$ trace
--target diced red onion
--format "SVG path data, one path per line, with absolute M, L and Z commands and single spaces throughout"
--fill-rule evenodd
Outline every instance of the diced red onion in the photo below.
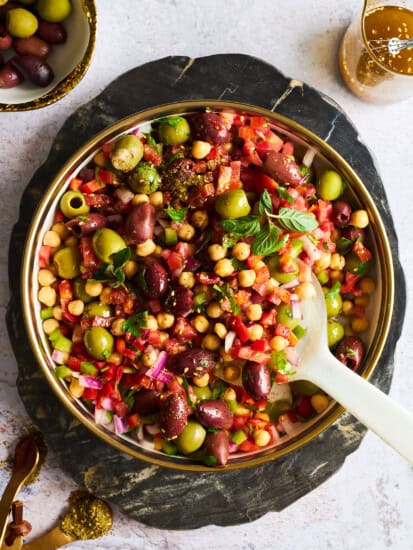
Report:
M 132 131 L 132 134 L 136 136 L 138 136 L 139 135 L 141 130 L 140 131 L 140 127 L 138 127 Z
M 291 310 L 292 318 L 295 319 L 300 319 L 302 318 L 300 305 L 298 301 L 296 300 L 291 300 Z
M 114 415 L 113 418 L 115 433 L 118 435 L 125 433 L 127 430 L 127 423 L 125 417 L 121 417 L 117 415 Z
M 294 287 L 298 285 L 299 283 L 299 282 L 298 278 L 294 278 L 293 280 L 288 282 L 281 285 L 281 288 L 289 289 Z
M 97 424 L 106 425 L 110 423 L 111 421 L 108 417 L 107 411 L 105 409 L 101 408 L 95 408 L 94 417 L 96 425 Z
M 160 373 L 163 369 L 166 363 L 168 356 L 168 354 L 164 351 L 160 351 L 160 352 L 156 361 L 154 364 L 145 374 L 151 378 L 155 380 L 157 380 Z
M 121 188 L 116 189 L 114 193 L 114 194 L 122 203 L 126 204 L 130 202 L 131 202 L 134 197 L 134 193 L 129 189 L 124 187 L 119 187 Z
M 302 160 L 302 164 L 308 168 L 311 166 L 315 156 L 316 152 L 313 148 L 309 148 L 304 155 Z
M 101 407 L 105 410 L 112 410 L 113 408 L 113 400 L 108 397 L 104 397 L 101 401 Z
M 57 363 L 57 364 L 62 365 L 66 363 L 70 355 L 66 352 L 54 349 L 52 355 L 52 360 Z
M 195 258 L 191 256 L 187 259 L 186 269 L 190 271 L 194 271 L 200 267 L 201 266 L 201 262 Z
M 83 375 L 79 376 L 79 383 L 82 387 L 99 390 L 102 389 L 103 385 L 102 381 L 95 377 L 91 376 L 90 376 Z
M 115 318 L 113 317 L 105 317 L 97 315 L 95 315 L 92 320 L 92 326 L 97 327 L 103 327 L 105 328 L 110 327 Z
M 140 424 L 137 429 L 136 434 L 138 441 L 143 441 L 144 437 L 143 424 Z
M 231 348 L 234 342 L 236 335 L 237 334 L 233 331 L 229 331 L 225 337 L 224 344 L 225 353 L 226 352 L 228 352 Z
M 229 453 L 231 454 L 237 452 L 239 449 L 239 445 L 235 444 L 232 440 L 229 440 Z
M 300 355 L 297 350 L 292 347 L 287 347 L 285 350 L 286 357 L 288 362 L 292 364 L 294 366 L 298 366 L 300 362 Z
M 159 433 L 160 431 L 159 425 L 158 424 L 154 424 L 152 425 L 149 424 L 145 425 L 145 427 L 146 431 L 151 435 L 155 435 Z
M 308 237 L 304 235 L 301 239 L 303 243 L 303 248 L 306 253 L 310 259 L 313 263 L 320 258 L 322 253 L 317 247 Z

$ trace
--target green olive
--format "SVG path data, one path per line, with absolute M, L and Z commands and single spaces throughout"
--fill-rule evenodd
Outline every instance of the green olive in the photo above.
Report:
M 292 392 L 296 395 L 303 395 L 310 396 L 320 391 L 319 387 L 311 382 L 304 380 L 298 380 L 290 383 L 290 387 Z
M 166 145 L 179 145 L 185 143 L 189 138 L 191 133 L 189 124 L 185 118 L 181 117 L 169 117 L 169 118 L 162 120 L 159 126 L 159 136 L 162 143 Z
M 189 421 L 182 432 L 175 441 L 181 453 L 185 455 L 190 454 L 194 452 L 200 448 L 204 442 L 206 435 L 206 431 L 204 427 L 199 423 L 194 421 Z
M 291 252 L 290 252 L 293 257 L 298 257 L 302 251 L 303 249 L 303 241 L 297 238 L 291 240 L 290 244 Z
M 342 194 L 343 190 L 343 181 L 340 175 L 335 171 L 331 170 L 327 170 L 321 174 L 317 186 L 317 193 L 323 200 L 327 200 L 331 201 L 335 200 Z
M 8 31 L 13 37 L 22 38 L 28 38 L 36 33 L 38 26 L 38 20 L 31 12 L 23 8 L 16 8 L 8 11 L 6 17 L 6 26 Z
M 125 249 L 127 245 L 122 237 L 114 230 L 107 228 L 101 228 L 94 233 L 92 240 L 93 249 L 98 258 L 104 262 L 109 263 L 111 262 L 112 256 L 121 250 Z
M 129 185 L 135 193 L 141 193 L 150 194 L 158 189 L 160 182 L 160 176 L 155 166 L 148 162 L 140 162 L 133 171 L 129 173 L 128 182 Z
M 74 296 L 78 299 L 82 300 L 85 303 L 91 302 L 93 299 L 93 297 L 86 293 L 85 289 L 86 281 L 86 280 L 79 278 L 78 278 L 73 281 L 73 290 Z
M 129 172 L 135 168 L 142 158 L 144 149 L 141 141 L 137 136 L 130 134 L 131 135 L 126 135 L 117 140 L 111 152 L 110 157 L 111 162 L 114 168 L 122 172 Z
M 102 327 L 92 326 L 85 331 L 84 338 L 84 344 L 89 354 L 94 358 L 98 360 L 105 360 L 112 353 L 114 341 L 113 337 L 109 331 Z
M 109 304 L 103 304 L 96 301 L 89 303 L 86 307 L 85 312 L 87 317 L 92 317 L 96 316 L 108 318 L 112 316 L 112 310 Z
M 49 22 L 57 23 L 61 22 L 68 17 L 71 11 L 71 4 L 69 0 L 38 0 L 37 5 L 37 10 L 40 16 L 45 20 Z
M 60 249 L 54 254 L 53 259 L 53 263 L 59 277 L 66 279 L 72 279 L 79 276 L 80 272 L 80 266 L 81 260 L 79 251 L 74 247 L 65 247 Z
M 362 262 L 356 253 L 352 252 L 346 256 L 344 271 L 354 274 L 359 275 L 366 275 L 370 269 L 371 265 L 371 261 Z
M 317 274 L 317 278 L 319 281 L 321 285 L 327 284 L 327 283 L 329 280 L 329 275 L 328 271 L 324 270 Z
M 266 264 L 270 271 L 271 276 L 275 279 L 280 283 L 283 284 L 287 283 L 296 279 L 299 272 L 299 268 L 297 262 L 292 256 L 289 261 L 288 271 L 283 271 L 282 269 L 280 260 L 281 258 L 278 254 L 270 257 L 266 260 Z
M 197 398 L 202 401 L 208 399 L 212 398 L 212 392 L 209 386 L 200 387 L 193 385 L 195 386 L 192 386 L 193 391 Z
M 86 202 L 85 196 L 82 192 L 78 191 L 67 191 L 62 197 L 59 204 L 61 210 L 64 216 L 68 218 L 72 218 L 76 217 L 80 215 L 84 215 L 88 213 L 90 209 Z
M 281 304 L 277 309 L 277 322 L 282 324 L 293 330 L 293 329 L 299 325 L 300 319 L 293 318 L 291 308 L 289 304 Z
M 329 289 L 323 289 L 326 293 L 325 299 L 326 305 L 327 317 L 333 317 L 339 315 L 342 309 L 342 296 L 338 293 L 330 294 L 328 293 Z
M 340 342 L 344 336 L 344 328 L 342 324 L 332 319 L 329 319 L 327 324 L 328 344 L 331 349 L 333 347 Z
M 221 217 L 229 219 L 235 219 L 249 214 L 251 209 L 245 191 L 241 189 L 236 189 L 224 193 L 218 196 L 215 202 L 215 208 L 217 212 Z
M 272 422 L 276 422 L 279 416 L 292 408 L 292 404 L 290 401 L 282 399 L 284 400 L 278 400 L 272 403 L 268 401 L 268 406 L 266 407 L 266 411 L 269 415 Z

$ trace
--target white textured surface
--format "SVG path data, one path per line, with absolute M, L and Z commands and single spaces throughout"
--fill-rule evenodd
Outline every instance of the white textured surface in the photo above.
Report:
M 279 2 L 268 0 L 209 1 L 183 0 L 97 0 L 99 19 L 96 53 L 88 74 L 75 90 L 54 106 L 38 111 L 16 114 L 0 114 L 1 269 L 0 304 L 3 319 L 8 298 L 7 277 L 7 243 L 12 224 L 16 221 L 19 201 L 24 188 L 34 171 L 45 159 L 56 133 L 69 114 L 101 91 L 114 77 L 139 64 L 171 54 L 197 56 L 227 52 L 239 52 L 258 56 L 275 65 L 287 75 L 305 81 L 334 98 L 345 110 L 359 129 L 362 138 L 378 160 L 400 241 L 401 259 L 409 283 L 413 276 L 413 241 L 411 237 L 413 194 L 413 165 L 411 148 L 413 141 L 413 99 L 404 103 L 383 107 L 362 103 L 346 91 L 338 75 L 336 56 L 339 39 L 352 16 L 360 8 L 361 2 L 354 0 L 330 0 Z M 137 550 L 168 549 L 229 549 L 258 550 L 274 548 L 291 550 L 303 547 L 309 550 L 345 549 L 356 550 L 369 548 L 404 550 L 413 549 L 413 470 L 373 435 L 368 434 L 358 451 L 348 458 L 343 468 L 327 482 L 281 513 L 270 513 L 251 524 L 224 528 L 212 526 L 193 531 L 177 532 L 153 529 L 116 514 L 113 533 L 102 540 L 70 545 L 73 549 Z M 22 491 L 21 497 L 26 503 L 27 517 L 34 525 L 33 534 L 38 534 L 52 525 L 61 512 L 74 483 L 60 472 L 50 452 L 38 482 Z M 2 319 L 0 335 L 0 460 L 5 459 L 28 420 L 15 388 L 16 368 Z M 413 378 L 413 339 L 411 329 L 413 321 L 413 305 L 408 304 L 405 328 L 396 352 L 396 366 L 390 395 L 412 410 Z M 0 471 L 0 492 L 6 484 L 8 471 L 4 467 Z

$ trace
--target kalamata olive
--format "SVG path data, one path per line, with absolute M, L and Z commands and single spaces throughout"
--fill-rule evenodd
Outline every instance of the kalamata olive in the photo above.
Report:
M 140 203 L 131 209 L 125 221 L 125 234 L 128 244 L 140 244 L 153 237 L 153 234 L 155 222 L 155 208 L 149 203 Z
M 5 4 L 0 6 L 0 17 L 1 17 L 5 16 L 10 9 L 22 8 L 20 7 L 22 6 L 18 3 L 13 1 L 10 1 Z
M 92 168 L 87 167 L 83 167 L 80 171 L 77 176 L 77 178 L 81 179 L 84 183 L 88 182 L 93 179 L 95 178 L 95 170 Z
M 209 432 L 206 437 L 204 445 L 205 453 L 205 457 L 215 457 L 216 461 L 216 465 L 221 466 L 225 466 L 228 461 L 229 455 L 229 440 L 226 431 L 222 430 L 214 433 Z
M 271 389 L 271 376 L 269 368 L 265 365 L 249 361 L 244 367 L 242 375 L 243 385 L 245 390 L 254 401 L 261 401 L 267 398 Z
M 0 49 L 1 51 L 6 50 L 11 46 L 13 40 L 11 35 L 10 35 L 5 27 L 0 22 Z
M 143 389 L 136 393 L 133 408 L 133 412 L 143 415 L 148 415 L 156 413 L 159 409 L 159 403 L 158 399 L 159 395 L 156 391 Z
M 344 201 L 335 201 L 333 205 L 333 210 L 332 221 L 336 227 L 343 227 L 347 225 L 350 219 L 352 210 L 350 205 Z
M 224 400 L 216 399 L 203 400 L 199 405 L 198 404 L 196 415 L 199 421 L 207 428 L 224 429 L 228 429 L 231 427 L 233 420 L 233 415 L 228 405 Z
M 191 348 L 193 349 L 188 349 L 170 357 L 168 364 L 168 368 L 176 374 L 185 376 L 191 378 L 196 375 L 196 376 L 200 377 L 206 373 L 208 373 L 214 369 L 216 364 L 216 355 L 209 351 L 198 348 Z
M 53 71 L 48 63 L 42 58 L 32 55 L 27 55 L 19 56 L 19 55 L 13 57 L 10 61 L 14 66 L 26 76 L 30 81 L 39 86 L 42 87 L 48 86 L 52 81 L 54 77 Z
M 24 79 L 20 72 L 9 62 L 8 62 L 0 68 L 0 88 L 11 88 L 16 86 L 21 83 Z
M 178 288 L 172 289 L 168 296 L 166 301 L 165 306 L 167 310 L 172 312 L 177 316 L 185 317 L 189 315 L 193 310 L 193 292 L 188 288 L 183 287 L 179 286 Z
M 157 299 L 164 295 L 168 288 L 168 275 L 167 271 L 160 261 L 154 258 L 147 258 L 143 264 L 143 269 L 139 271 L 136 279 L 137 283 L 141 287 L 148 298 Z
M 299 167 L 290 157 L 283 153 L 272 151 L 266 153 L 263 160 L 264 164 L 263 166 L 266 173 L 280 184 L 288 184 L 294 186 L 299 185 L 301 182 L 303 177 Z
M 232 135 L 218 114 L 210 112 L 211 113 L 204 113 L 195 115 L 191 117 L 190 122 L 194 134 L 197 139 L 209 142 L 214 145 L 222 144 L 231 141 Z
M 364 356 L 364 346 L 361 340 L 354 336 L 347 336 L 340 342 L 335 352 L 335 355 L 339 361 L 340 361 L 349 368 L 354 371 L 358 370 L 360 366 Z
M 65 43 L 67 38 L 67 34 L 64 26 L 60 23 L 56 23 L 44 21 L 43 19 L 39 18 L 39 23 L 37 31 L 37 35 L 44 40 L 51 44 L 61 44 Z
M 41 39 L 36 36 L 32 36 L 27 38 L 20 38 L 14 39 L 13 47 L 17 54 L 22 55 L 34 55 L 43 59 L 47 58 L 50 53 L 52 49 L 48 43 Z
M 186 399 L 182 394 L 174 393 L 168 396 L 161 404 L 160 408 L 159 421 L 160 430 L 163 436 L 167 439 L 174 439 L 183 431 L 187 423 L 189 411 Z
M 78 237 L 90 235 L 99 229 L 108 226 L 107 218 L 101 214 L 97 213 L 89 213 L 86 215 L 77 217 L 72 219 L 66 223 L 66 227 L 76 236 Z
M 364 239 L 365 237 L 365 230 L 360 228 L 356 228 L 352 226 L 349 226 L 344 228 L 341 232 L 342 237 L 343 237 L 352 241 L 354 241 L 359 238 Z

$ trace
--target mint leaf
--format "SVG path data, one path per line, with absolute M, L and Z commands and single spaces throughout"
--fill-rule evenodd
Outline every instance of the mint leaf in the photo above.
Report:
M 255 238 L 254 242 L 251 249 L 254 255 L 268 256 L 284 246 L 286 241 L 286 235 L 280 242 L 278 240 L 280 233 L 280 229 L 276 226 L 272 224 L 269 224 L 261 230 Z
M 131 252 L 129 248 L 124 248 L 112 256 L 112 261 L 114 269 L 117 269 L 121 268 L 130 260 L 131 256 Z
M 186 215 L 187 209 L 188 208 L 176 209 L 175 209 L 170 206 L 165 210 L 170 218 L 174 221 L 179 223 L 184 221 Z
M 148 311 L 142 311 L 144 312 L 139 312 L 131 316 L 123 322 L 122 326 L 122 330 L 130 333 L 137 337 L 141 337 L 141 330 L 139 329 L 146 327 L 146 319 L 148 315 Z
M 289 208 L 280 208 L 278 215 L 273 217 L 277 217 L 281 225 L 285 228 L 292 231 L 305 232 L 309 232 L 313 230 L 318 227 L 318 223 L 316 219 L 313 215 Z
M 291 194 L 289 194 L 286 188 L 281 186 L 279 186 L 277 190 L 279 195 L 282 199 L 287 200 L 289 204 L 293 204 L 294 203 L 294 199 Z
M 273 211 L 273 209 L 271 197 L 268 191 L 269 190 L 264 190 L 264 191 L 261 195 L 258 206 L 258 211 L 260 215 L 264 215 L 267 212 L 271 214 Z
M 260 223 L 258 217 L 249 215 L 250 216 L 245 216 L 235 219 L 230 219 L 224 220 L 220 222 L 221 227 L 227 232 L 235 235 L 246 236 L 252 236 L 257 234 L 261 229 Z

